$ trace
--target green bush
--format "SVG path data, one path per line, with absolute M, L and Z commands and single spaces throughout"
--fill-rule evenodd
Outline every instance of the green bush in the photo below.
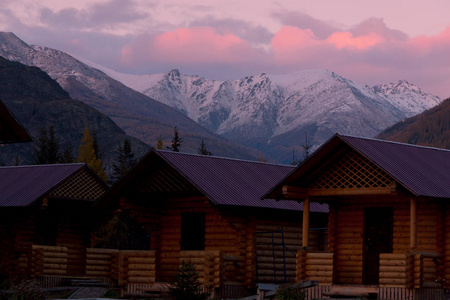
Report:
M 304 300 L 306 296 L 304 291 L 299 285 L 295 284 L 291 284 L 289 285 L 283 285 L 278 287 L 276 294 L 276 299 L 279 300 Z
M 175 297 L 176 300 L 206 300 L 210 296 L 210 292 L 205 292 L 199 280 L 199 276 L 194 265 L 190 262 L 186 263 L 182 260 L 182 264 L 179 269 L 174 281 L 170 287 L 170 291 L 171 295 Z

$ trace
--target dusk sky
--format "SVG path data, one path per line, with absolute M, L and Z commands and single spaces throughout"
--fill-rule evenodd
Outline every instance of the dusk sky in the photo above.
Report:
M 45 46 L 61 50 L 122 72 L 137 74 L 162 73 L 177 68 L 181 73 L 222 80 L 239 78 L 260 73 L 285 74 L 301 70 L 327 69 L 359 83 L 371 85 L 391 82 L 404 79 L 442 98 L 450 98 L 450 0 L 444 0 L 284 0 L 279 1 L 253 0 L 229 0 L 225 1 L 203 0 L 79 0 L 75 1 L 55 0 L 2 0 L 0 11 L 0 30 L 12 32 L 27 43 Z

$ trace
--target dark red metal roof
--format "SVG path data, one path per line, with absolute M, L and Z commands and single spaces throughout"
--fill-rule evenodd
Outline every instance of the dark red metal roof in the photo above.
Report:
M 426 147 L 400 143 L 372 139 L 347 136 L 340 136 L 346 143 L 361 154 L 365 156 L 375 164 L 395 179 L 399 183 L 412 193 L 417 196 L 440 198 L 450 198 L 450 150 Z
M 401 143 L 358 137 L 348 136 L 336 134 L 318 149 L 293 172 L 277 184 L 268 192 L 262 198 L 282 198 L 282 186 L 297 183 L 304 183 L 310 172 L 318 168 L 329 160 L 330 157 L 343 153 L 351 149 L 358 152 L 393 178 L 397 183 L 416 196 L 450 199 L 450 151 L 445 149 L 432 148 Z
M 302 203 L 298 203 L 294 201 L 276 201 L 271 199 L 262 201 L 261 197 L 269 188 L 273 186 L 295 169 L 293 166 L 272 164 L 268 163 L 241 160 L 210 156 L 189 154 L 167 151 L 159 151 L 153 150 L 162 158 L 174 168 L 196 187 L 216 205 L 238 206 L 292 210 L 302 210 Z M 315 203 L 311 203 L 311 211 L 328 213 L 328 205 Z
M 55 165 L 43 165 L 21 166 L 0 167 L 0 207 L 24 207 L 32 204 L 39 199 L 44 196 L 68 178 L 86 166 L 83 164 L 59 164 Z

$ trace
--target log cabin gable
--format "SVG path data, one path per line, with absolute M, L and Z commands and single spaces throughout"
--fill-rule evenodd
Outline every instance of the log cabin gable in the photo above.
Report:
M 99 199 L 106 191 L 106 187 L 104 183 L 94 176 L 91 172 L 85 168 L 72 176 L 67 180 L 58 186 L 52 191 L 48 195 L 49 198 L 59 198 L 70 199 L 85 200 L 94 201 Z
M 300 182 L 298 184 L 284 185 L 282 190 L 284 195 L 291 198 L 304 199 L 311 197 L 327 197 L 328 200 L 331 197 L 350 196 L 355 195 L 359 196 L 366 195 L 383 195 L 395 194 L 398 189 L 397 183 L 392 177 L 361 154 L 354 150 L 348 150 L 332 160 L 329 160 L 327 164 L 320 165 Z
M 320 195 L 367 194 L 390 193 L 395 191 L 396 184 L 394 179 L 385 172 L 371 162 L 365 157 L 355 151 L 352 150 L 327 168 L 319 175 L 310 179 L 308 187 L 308 194 L 313 195 Z

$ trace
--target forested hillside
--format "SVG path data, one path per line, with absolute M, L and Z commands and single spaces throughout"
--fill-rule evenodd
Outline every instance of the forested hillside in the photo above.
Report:
M 377 136 L 377 138 L 419 145 L 426 146 L 450 149 L 450 98 L 448 98 L 439 105 L 428 110 L 416 116 L 404 120 L 387 129 Z

